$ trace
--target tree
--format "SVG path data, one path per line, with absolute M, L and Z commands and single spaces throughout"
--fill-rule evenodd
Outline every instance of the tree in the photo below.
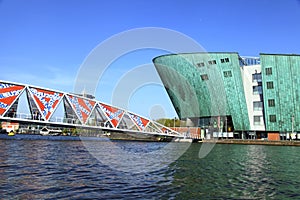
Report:
M 175 125 L 175 127 L 180 127 L 181 125 L 181 120 L 177 119 L 178 118 L 173 119 L 165 118 L 161 118 L 163 119 L 159 119 L 155 121 L 165 126 L 170 127 L 174 127 L 174 123 Z

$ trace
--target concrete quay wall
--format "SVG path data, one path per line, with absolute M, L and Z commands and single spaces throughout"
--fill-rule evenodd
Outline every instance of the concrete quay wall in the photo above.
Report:
M 265 145 L 282 146 L 300 146 L 300 141 L 296 141 L 290 140 L 292 141 L 286 140 L 277 141 L 263 140 L 244 140 L 234 139 L 230 140 L 226 139 L 227 140 L 204 140 L 201 142 L 205 143 L 209 143 L 226 144 L 233 144 L 250 145 Z

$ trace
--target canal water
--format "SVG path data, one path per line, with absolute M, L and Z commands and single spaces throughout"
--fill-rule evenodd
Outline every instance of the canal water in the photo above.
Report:
M 0 140 L 0 199 L 300 199 L 300 147 L 245 145 L 232 145 L 216 144 L 210 153 L 205 157 L 200 159 L 198 155 L 201 144 L 192 144 L 189 148 L 179 159 L 163 168 L 142 173 L 135 174 L 116 170 L 92 155 L 81 141 L 18 140 Z M 158 149 L 164 147 L 165 143 L 152 143 L 120 141 L 114 143 L 125 149 L 130 149 L 131 152 L 148 151 L 147 149 Z M 113 159 L 114 155 L 107 153 L 107 157 Z M 97 141 L 98 146 L 101 142 L 105 145 L 107 141 Z M 162 159 L 160 155 L 157 160 Z

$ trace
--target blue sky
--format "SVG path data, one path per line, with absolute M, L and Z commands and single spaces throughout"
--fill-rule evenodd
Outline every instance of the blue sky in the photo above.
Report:
M 257 56 L 261 53 L 291 53 L 300 54 L 300 28 L 299 24 L 300 16 L 300 1 L 294 0 L 216 0 L 204 1 L 200 0 L 140 1 L 129 1 L 75 0 L 0 0 L 0 79 L 35 85 L 43 87 L 56 89 L 67 92 L 73 91 L 74 82 L 81 64 L 93 49 L 103 41 L 118 33 L 135 28 L 150 27 L 159 27 L 171 29 L 182 33 L 192 38 L 200 44 L 208 51 L 221 52 L 221 51 L 236 52 L 245 56 Z M 151 63 L 153 58 L 164 53 L 158 50 L 145 50 L 138 52 L 133 52 L 113 62 L 101 79 L 96 94 L 97 99 L 111 104 L 113 89 L 123 75 L 140 65 Z M 174 117 L 176 114 L 163 87 L 158 85 L 150 85 L 135 91 L 129 102 L 128 108 L 134 112 L 152 118 L 165 117 Z

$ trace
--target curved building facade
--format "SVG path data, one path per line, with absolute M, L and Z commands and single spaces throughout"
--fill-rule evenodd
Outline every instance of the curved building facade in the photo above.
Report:
M 182 119 L 188 118 L 192 120 L 194 124 L 203 128 L 219 132 L 247 132 L 247 137 L 251 137 L 251 133 L 255 137 L 265 137 L 267 132 L 278 132 L 283 133 L 300 131 L 300 98 L 300 87 L 300 79 L 296 76 L 300 71 L 300 55 L 285 55 L 263 54 L 259 57 L 240 57 L 238 53 L 210 53 L 202 52 L 200 53 L 189 53 L 164 55 L 154 58 L 153 62 L 169 96 L 178 115 Z

